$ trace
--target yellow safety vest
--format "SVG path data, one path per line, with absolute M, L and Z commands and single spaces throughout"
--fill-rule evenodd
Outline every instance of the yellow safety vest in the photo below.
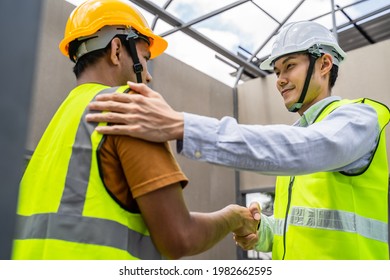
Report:
M 372 100 L 362 98 L 355 100 L 343 100 L 334 102 L 328 105 L 319 115 L 316 122 L 320 121 L 334 110 L 344 104 L 357 103 L 365 103 L 371 105 L 377 112 L 381 135 L 375 153 L 369 166 L 359 174 L 349 175 L 338 172 L 324 172 L 294 177 L 282 176 L 277 178 L 274 215 L 276 222 L 272 255 L 273 259 L 389 259 L 388 236 L 388 183 L 389 177 L 385 135 L 384 129 L 389 121 L 390 116 L 389 109 L 384 105 Z
M 104 137 L 95 131 L 96 124 L 85 122 L 85 115 L 88 111 L 87 106 L 98 94 L 105 92 L 123 92 L 128 87 L 111 88 L 98 84 L 84 84 L 75 88 L 69 95 L 55 114 L 37 147 L 28 165 L 21 182 L 17 215 L 17 228 L 13 250 L 13 259 L 161 259 L 161 256 L 153 244 L 145 224 L 140 214 L 130 212 L 122 208 L 111 196 L 104 185 L 100 173 L 98 158 L 99 147 L 104 142 Z

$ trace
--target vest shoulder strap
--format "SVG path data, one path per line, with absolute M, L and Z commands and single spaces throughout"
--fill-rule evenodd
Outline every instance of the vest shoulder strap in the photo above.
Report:
M 358 98 L 360 99 L 348 100 L 350 99 L 345 99 L 339 100 L 332 102 L 321 111 L 318 115 L 315 121 L 316 122 L 318 122 L 325 118 L 328 115 L 334 110 L 342 106 L 347 104 L 360 103 L 368 104 L 369 105 L 375 109 L 378 115 L 378 120 L 381 128 L 385 127 L 390 121 L 390 109 L 384 104 L 380 102 L 367 98 Z

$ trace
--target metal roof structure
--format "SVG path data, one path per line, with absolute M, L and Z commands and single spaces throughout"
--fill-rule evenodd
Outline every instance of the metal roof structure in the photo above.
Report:
M 236 78 L 235 86 L 239 81 L 262 77 L 271 72 L 261 70 L 258 66 L 269 54 L 273 38 L 282 25 L 293 21 L 304 20 L 315 21 L 324 25 L 333 31 L 343 49 L 348 51 L 385 40 L 390 38 L 390 0 L 249 0 L 210 0 L 129 0 L 153 16 L 152 27 L 156 33 L 168 39 L 178 33 L 183 33 L 205 46 L 214 52 L 217 60 L 229 66 L 231 70 L 230 75 Z

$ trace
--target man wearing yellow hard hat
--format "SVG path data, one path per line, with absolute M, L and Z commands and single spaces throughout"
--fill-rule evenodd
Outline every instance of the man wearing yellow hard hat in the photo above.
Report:
M 167 142 L 154 143 L 125 136 L 104 136 L 95 131 L 96 125 L 85 122 L 85 114 L 89 113 L 87 105 L 99 95 L 106 92 L 129 93 L 126 81 L 148 83 L 152 78 L 147 69 L 147 61 L 163 53 L 167 46 L 167 42 L 152 32 L 144 18 L 128 1 L 116 0 L 89 0 L 74 9 L 67 22 L 64 37 L 59 46 L 62 53 L 75 63 L 73 70 L 77 80 L 77 85 L 63 102 L 49 124 L 35 151 L 21 180 L 19 201 L 17 210 L 18 222 L 13 251 L 13 259 L 148 259 L 179 258 L 200 253 L 210 248 L 232 231 L 242 236 L 255 231 L 258 223 L 247 208 L 232 204 L 214 213 L 194 213 L 188 211 L 181 191 L 189 182 L 175 160 Z

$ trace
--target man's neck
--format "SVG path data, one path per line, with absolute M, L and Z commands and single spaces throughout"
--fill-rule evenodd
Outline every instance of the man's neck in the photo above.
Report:
M 116 73 L 113 73 L 113 69 L 110 68 L 105 65 L 102 65 L 102 63 L 96 63 L 96 64 L 92 66 L 88 66 L 88 68 L 81 74 L 77 80 L 77 85 L 85 84 L 86 83 L 96 83 L 103 84 L 109 86 L 117 86 L 118 84 L 115 78 L 113 78 L 117 76 Z

